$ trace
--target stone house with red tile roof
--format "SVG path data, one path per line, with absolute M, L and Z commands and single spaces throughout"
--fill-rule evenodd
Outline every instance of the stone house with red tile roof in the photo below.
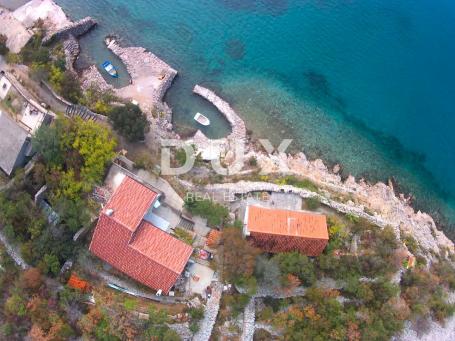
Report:
M 192 247 L 175 238 L 159 227 L 153 225 L 153 210 L 156 202 L 159 198 L 159 194 L 131 177 L 126 176 L 101 212 L 90 246 L 91 252 L 111 265 L 115 268 L 141 283 L 155 290 L 161 290 L 165 293 L 169 292 L 183 271 L 193 251 Z
M 329 239 L 326 219 L 326 215 L 301 211 L 297 211 L 267 208 L 259 206 L 250 205 L 246 208 L 243 230 L 243 234 L 254 246 L 271 253 L 298 251 L 308 256 L 317 256 L 323 251 L 327 244 Z

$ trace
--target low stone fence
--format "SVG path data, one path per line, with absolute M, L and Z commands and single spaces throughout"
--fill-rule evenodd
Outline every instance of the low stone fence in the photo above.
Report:
M 216 184 L 205 186 L 206 191 L 227 191 L 231 194 L 238 194 L 245 195 L 251 192 L 273 192 L 295 194 L 305 199 L 312 198 L 316 198 L 323 204 L 345 214 L 351 214 L 364 219 L 380 227 L 384 227 L 389 225 L 394 227 L 399 236 L 399 225 L 386 221 L 380 217 L 371 215 L 365 212 L 363 206 L 347 205 L 327 198 L 317 193 L 302 188 L 298 188 L 290 185 L 280 185 L 264 182 L 255 182 L 241 181 L 237 183 Z M 237 199 L 232 195 L 225 196 L 227 199 L 233 201 Z

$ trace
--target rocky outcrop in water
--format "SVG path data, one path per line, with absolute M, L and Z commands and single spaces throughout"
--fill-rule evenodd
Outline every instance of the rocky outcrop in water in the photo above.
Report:
M 43 40 L 43 44 L 46 45 L 58 40 L 65 40 L 71 35 L 77 38 L 85 34 L 93 28 L 97 23 L 94 19 L 90 17 L 85 18 L 80 20 L 76 22 L 70 24 L 54 32 L 50 32 Z

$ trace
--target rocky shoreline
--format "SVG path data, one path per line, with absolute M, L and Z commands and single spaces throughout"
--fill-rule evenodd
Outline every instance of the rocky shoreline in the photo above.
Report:
M 271 155 L 256 150 L 253 144 L 247 142 L 245 123 L 230 105 L 211 90 L 196 85 L 193 92 L 211 102 L 226 118 L 232 127 L 232 133 L 225 138 L 216 140 L 209 139 L 200 131 L 185 143 L 194 143 L 201 148 L 215 147 L 226 160 L 229 153 L 233 153 L 231 142 L 236 141 L 245 142 L 248 153 L 244 158 L 255 157 L 263 173 L 295 174 L 309 179 L 326 190 L 327 200 L 332 200 L 337 194 L 353 198 L 347 204 L 357 212 L 371 211 L 376 220 L 390 223 L 395 227 L 413 235 L 421 245 L 426 245 L 426 249 L 436 251 L 443 248 L 454 251 L 454 244 L 442 232 L 437 229 L 434 221 L 428 214 L 413 210 L 409 200 L 402 195 L 396 195 L 392 186 L 380 182 L 373 185 L 363 180 L 356 181 L 355 177 L 349 176 L 344 182 L 336 169 L 330 171 L 321 159 L 309 161 L 303 153 L 292 155 L 283 154 Z M 131 100 L 136 100 L 144 111 L 148 113 L 152 124 L 153 132 L 159 137 L 179 137 L 172 130 L 171 110 L 162 100 L 178 72 L 152 53 L 141 47 L 122 47 L 115 37 L 108 37 L 105 42 L 108 48 L 120 58 L 125 65 L 132 80 L 132 84 L 120 89 L 115 89 L 106 82 L 94 65 L 84 71 L 81 79 L 84 89 L 93 84 L 104 90 L 112 89 L 120 97 Z M 50 40 L 56 37 L 67 39 L 65 44 L 69 62 L 74 61 L 78 53 L 77 37 L 92 28 L 97 23 L 89 17 L 74 23 L 62 17 L 62 9 L 50 0 L 34 0 L 25 5 L 42 14 L 47 19 L 49 8 L 59 8 L 57 19 L 52 19 L 48 26 L 58 27 L 50 36 Z M 153 117 L 153 114 L 160 111 L 159 118 Z M 29 13 L 21 8 L 16 11 Z M 45 9 L 40 10 L 40 3 Z M 435 246 L 441 245 L 440 249 Z
M 238 141 L 245 142 L 248 153 L 244 159 L 254 156 L 263 173 L 294 174 L 308 178 L 317 185 L 327 189 L 325 193 L 328 201 L 335 202 L 336 194 L 351 197 L 349 201 L 339 205 L 347 205 L 350 211 L 355 212 L 361 216 L 366 215 L 382 226 L 389 224 L 395 227 L 397 231 L 402 230 L 413 235 L 423 247 L 436 253 L 445 248 L 454 251 L 454 244 L 438 229 L 432 217 L 427 214 L 413 209 L 409 200 L 402 195 L 396 195 L 391 184 L 387 185 L 381 182 L 371 185 L 362 179 L 358 181 L 350 175 L 344 182 L 336 169 L 329 170 L 321 159 L 309 161 L 303 153 L 292 155 L 285 154 L 271 155 L 255 150 L 254 144 L 247 142 L 246 124 L 230 105 L 219 96 L 209 89 L 196 85 L 193 92 L 211 102 L 225 117 L 232 127 L 232 133 L 225 138 L 216 140 L 209 139 L 199 130 L 194 137 L 185 143 L 194 143 L 201 148 L 214 148 L 227 159 L 229 153 L 233 153 L 231 143 Z M 171 110 L 162 100 L 178 72 L 152 53 L 141 47 L 122 47 L 115 37 L 108 37 L 105 42 L 108 48 L 120 58 L 127 68 L 132 80 L 132 84 L 121 89 L 114 89 L 118 97 L 135 99 L 144 111 L 149 113 L 153 111 L 160 110 L 165 113 L 164 119 L 153 119 L 152 129 L 160 137 L 178 136 L 172 131 L 171 118 Z M 102 89 L 112 89 L 99 73 L 97 67 L 93 66 L 84 72 L 83 81 L 85 85 L 88 77 Z M 373 212 L 372 214 L 365 214 L 365 210 Z

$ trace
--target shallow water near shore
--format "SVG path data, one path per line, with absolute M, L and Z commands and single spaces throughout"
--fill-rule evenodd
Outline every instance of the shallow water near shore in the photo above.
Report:
M 304 150 L 309 156 L 343 164 L 345 172 L 367 177 L 371 181 L 384 180 L 393 176 L 406 192 L 411 192 L 416 198 L 416 207 L 444 215 L 451 224 L 455 223 L 455 87 L 455 43 L 455 3 L 448 0 L 415 2 L 410 0 L 396 1 L 237 0 L 158 0 L 152 1 L 56 0 L 74 19 L 90 15 L 100 22 L 99 28 L 82 40 L 83 54 L 99 65 L 107 56 L 103 48 L 94 48 L 108 33 L 118 34 L 128 44 L 145 46 L 180 72 L 166 99 L 173 109 L 175 123 L 179 132 L 188 133 L 197 128 L 191 117 L 199 110 L 212 120 L 213 125 L 205 131 L 209 137 L 220 137 L 228 132 L 229 128 L 216 109 L 190 92 L 195 83 L 211 88 L 229 101 L 258 137 L 270 137 L 277 141 L 283 138 L 295 138 L 292 148 Z

